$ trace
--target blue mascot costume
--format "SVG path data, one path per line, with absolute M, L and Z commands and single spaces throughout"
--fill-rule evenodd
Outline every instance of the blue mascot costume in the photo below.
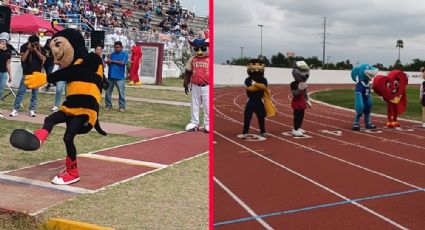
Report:
M 356 82 L 355 93 L 355 108 L 356 114 L 352 130 L 356 131 L 360 131 L 360 119 L 363 113 L 364 115 L 365 125 L 366 129 L 376 129 L 375 125 L 371 123 L 370 118 L 370 114 L 372 106 L 372 99 L 370 94 L 371 92 L 370 88 L 369 83 L 372 78 L 376 76 L 378 69 L 367 64 L 362 64 L 357 67 L 353 67 L 351 74 L 352 80 Z

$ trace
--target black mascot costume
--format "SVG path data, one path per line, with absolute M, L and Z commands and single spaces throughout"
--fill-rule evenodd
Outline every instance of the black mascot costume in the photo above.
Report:
M 77 134 L 87 133 L 94 127 L 99 134 L 107 135 L 100 127 L 98 120 L 99 106 L 101 98 L 101 92 L 107 82 L 103 74 L 103 68 L 102 61 L 99 56 L 93 53 L 88 54 L 86 49 L 84 40 L 81 34 L 75 30 L 71 29 L 65 29 L 53 35 L 51 40 L 50 45 L 54 59 L 54 63 L 60 66 L 59 70 L 48 75 L 38 72 L 25 76 L 25 84 L 30 88 L 37 88 L 49 83 L 55 83 L 58 81 L 66 81 L 67 91 L 66 97 L 59 111 L 53 113 L 45 119 L 42 129 L 36 130 L 32 133 L 22 129 L 18 129 L 14 130 L 10 138 L 11 144 L 15 147 L 24 150 L 31 151 L 39 149 L 44 143 L 54 126 L 60 123 L 66 123 L 66 129 L 63 140 L 66 146 L 67 155 L 65 163 L 66 168 L 51 180 L 53 184 L 65 185 L 74 183 L 80 180 L 77 164 L 77 154 L 74 139 Z
M 242 134 L 241 138 L 246 138 L 248 133 L 253 113 L 255 113 L 258 120 L 260 131 L 260 135 L 264 137 L 269 136 L 266 132 L 265 123 L 265 117 L 270 117 L 275 115 L 277 111 L 271 100 L 270 90 L 267 88 L 268 84 L 267 80 L 264 76 L 265 65 L 262 60 L 258 59 L 251 59 L 247 66 L 247 72 L 248 76 L 245 80 L 246 91 L 248 97 L 248 101 L 245 107 L 244 116 L 244 122 Z

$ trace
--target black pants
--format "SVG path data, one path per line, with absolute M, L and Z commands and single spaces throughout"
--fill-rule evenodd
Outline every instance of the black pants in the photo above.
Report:
M 246 105 L 244 113 L 244 119 L 243 134 L 247 134 L 249 130 L 250 124 L 252 117 L 253 113 L 255 113 L 257 117 L 261 133 L 265 133 L 265 114 L 266 116 L 264 105 L 262 101 L 260 100 L 249 100 Z
M 294 112 L 294 129 L 297 130 L 300 128 L 301 128 L 304 116 L 305 110 L 303 109 L 294 109 L 293 114 Z
M 88 115 L 74 116 L 67 116 L 63 111 L 58 111 L 45 118 L 43 129 L 46 129 L 50 133 L 54 126 L 57 124 L 66 122 L 66 128 L 63 140 L 64 140 L 66 147 L 67 152 L 67 156 L 73 161 L 75 161 L 77 153 L 76 148 L 74 143 L 74 139 L 77 134 L 81 132 L 82 129 L 86 124 L 88 120 Z

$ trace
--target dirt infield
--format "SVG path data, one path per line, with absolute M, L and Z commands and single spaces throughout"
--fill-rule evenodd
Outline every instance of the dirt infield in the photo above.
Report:
M 277 116 L 266 120 L 266 130 L 272 135 L 266 141 L 248 141 L 235 137 L 242 132 L 243 111 L 246 101 L 246 93 L 242 87 L 215 89 L 214 108 L 215 117 L 214 182 L 214 225 L 216 229 L 344 229 L 421 229 L 425 224 L 425 189 L 425 129 L 420 128 L 417 122 L 401 121 L 402 130 L 397 130 L 382 128 L 386 122 L 386 117 L 371 116 L 379 129 L 373 133 L 363 130 L 359 132 L 350 131 L 354 117 L 354 111 L 345 110 L 321 104 L 314 104 L 312 109 L 306 110 L 303 127 L 307 132 L 307 138 L 295 138 L 288 134 L 292 129 L 292 113 L 289 86 L 271 86 L 274 101 L 279 112 Z M 352 85 L 309 85 L 310 91 L 315 91 L 336 88 L 352 88 Z M 251 121 L 251 133 L 259 134 L 256 118 Z

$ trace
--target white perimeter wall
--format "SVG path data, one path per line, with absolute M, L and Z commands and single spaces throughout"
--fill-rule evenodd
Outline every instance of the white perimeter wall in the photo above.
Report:
M 214 85 L 243 85 L 245 78 L 249 75 L 247 75 L 245 66 L 240 66 L 226 65 L 214 64 Z M 351 78 L 351 70 L 310 70 L 310 77 L 307 83 L 314 84 L 354 84 Z M 266 67 L 265 72 L 265 76 L 267 79 L 269 84 L 288 84 L 293 81 L 292 73 L 292 69 L 288 68 L 284 68 Z M 423 79 L 419 74 L 419 72 L 406 72 L 409 78 L 409 84 L 418 84 L 422 83 Z M 381 71 L 377 74 L 384 75 L 388 74 L 385 71 Z

